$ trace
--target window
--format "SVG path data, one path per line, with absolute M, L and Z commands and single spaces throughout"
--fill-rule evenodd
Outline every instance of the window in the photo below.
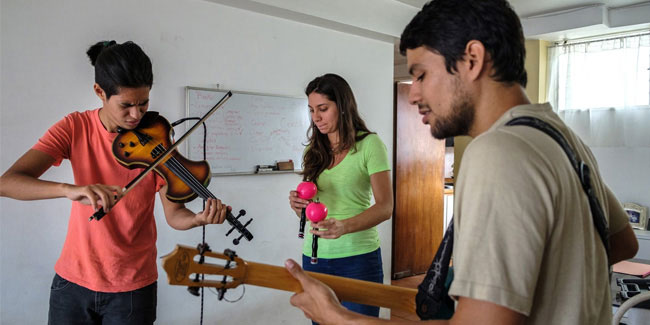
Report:
M 550 77 L 557 80 L 552 80 L 549 89 L 549 96 L 557 110 L 574 109 L 613 108 L 619 109 L 629 107 L 650 106 L 650 33 L 645 33 L 606 39 L 557 45 L 549 47 Z
M 650 31 L 644 31 L 613 38 L 601 39 L 552 45 L 548 50 L 548 100 L 564 121 L 577 132 L 586 143 L 592 146 L 650 146 L 650 131 L 645 130 L 650 122 Z

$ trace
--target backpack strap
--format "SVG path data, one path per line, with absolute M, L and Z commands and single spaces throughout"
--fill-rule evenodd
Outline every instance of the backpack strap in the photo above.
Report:
M 527 116 L 514 118 L 505 124 L 509 126 L 523 125 L 535 128 L 543 132 L 552 138 L 562 147 L 578 176 L 585 192 L 588 198 L 593 221 L 605 249 L 609 259 L 609 231 L 608 224 L 601 206 L 592 186 L 591 180 L 590 169 L 587 164 L 576 155 L 566 140 L 559 131 L 546 122 L 540 119 Z
M 449 319 L 453 313 L 454 304 L 448 294 L 449 281 L 448 275 L 451 275 L 449 265 L 453 249 L 453 218 L 446 231 L 442 242 L 439 246 L 433 261 L 423 281 L 418 287 L 416 298 L 417 315 L 423 320 L 434 319 Z M 549 124 L 537 118 L 525 116 L 516 118 L 505 124 L 509 126 L 523 125 L 535 128 L 543 132 L 555 140 L 561 147 L 566 154 L 577 175 L 588 198 L 594 225 L 609 257 L 609 229 L 601 206 L 592 187 L 590 169 L 586 163 L 578 158 L 562 134 Z

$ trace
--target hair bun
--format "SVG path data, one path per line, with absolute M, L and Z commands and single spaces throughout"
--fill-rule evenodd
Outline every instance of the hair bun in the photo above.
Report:
M 86 53 L 88 56 L 90 60 L 92 65 L 95 66 L 95 65 L 97 58 L 101 52 L 105 49 L 117 44 L 115 40 L 110 40 L 112 41 L 101 41 L 96 43 L 89 48 Z

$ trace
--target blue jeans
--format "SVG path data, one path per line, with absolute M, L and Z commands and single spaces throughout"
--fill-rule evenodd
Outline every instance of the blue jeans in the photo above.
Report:
M 356 279 L 380 283 L 383 283 L 383 272 L 380 248 L 372 252 L 349 257 L 328 259 L 322 258 L 318 258 L 318 264 L 311 264 L 311 257 L 303 255 L 303 269 L 307 271 L 322 273 Z M 360 304 L 342 301 L 343 306 L 352 311 L 365 315 L 377 317 L 379 314 L 379 307 Z
M 105 324 L 153 324 L 156 318 L 157 282 L 136 290 L 127 292 L 109 293 L 93 291 L 66 280 L 55 273 L 51 288 L 48 320 L 48 324 Z

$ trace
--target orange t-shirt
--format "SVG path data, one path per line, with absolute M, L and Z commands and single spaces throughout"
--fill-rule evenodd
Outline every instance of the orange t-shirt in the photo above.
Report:
M 149 285 L 157 280 L 156 247 L 157 232 L 153 212 L 156 192 L 165 184 L 163 179 L 155 173 L 150 173 L 114 206 L 109 213 L 99 221 L 88 221 L 89 217 L 94 213 L 92 207 L 73 201 L 65 242 L 60 256 L 55 266 L 55 270 L 59 275 L 67 280 L 92 290 L 104 292 L 121 292 L 134 290 Z M 125 186 L 140 173 L 141 169 L 130 170 L 118 163 L 112 154 L 112 142 L 118 133 L 109 133 L 104 127 L 99 118 L 98 109 L 71 113 L 51 127 L 32 148 L 47 153 L 55 159 L 54 166 L 59 166 L 63 159 L 70 159 L 76 185 L 100 184 Z

